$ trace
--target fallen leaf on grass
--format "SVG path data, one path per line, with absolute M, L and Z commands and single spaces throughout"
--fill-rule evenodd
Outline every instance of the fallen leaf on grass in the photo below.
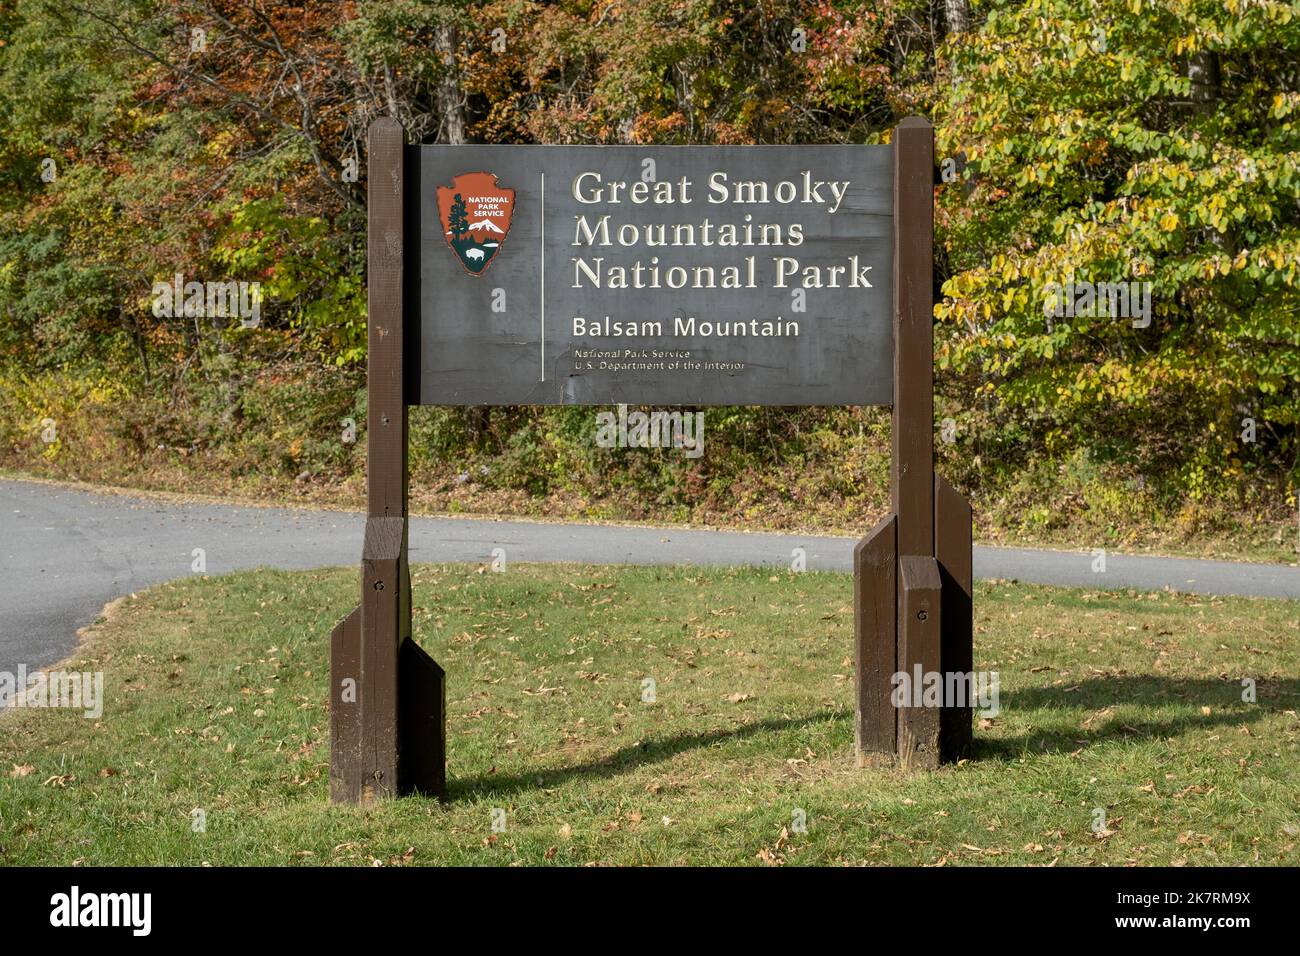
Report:
M 1113 714 L 1113 708 L 1107 707 L 1092 714 L 1082 722 L 1081 727 L 1088 730 L 1094 722 L 1100 718 L 1107 718 Z

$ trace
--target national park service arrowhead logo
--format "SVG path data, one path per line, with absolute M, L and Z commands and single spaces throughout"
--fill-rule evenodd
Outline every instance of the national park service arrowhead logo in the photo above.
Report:
M 473 172 L 455 176 L 451 186 L 437 186 L 438 209 L 445 240 L 466 271 L 472 275 L 481 275 L 501 250 L 510 228 L 515 198 L 514 190 L 499 187 L 495 173 Z

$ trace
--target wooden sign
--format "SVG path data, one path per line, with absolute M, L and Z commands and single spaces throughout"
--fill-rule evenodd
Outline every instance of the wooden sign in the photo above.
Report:
M 933 468 L 933 133 L 927 121 L 912 117 L 897 126 L 890 146 L 688 147 L 407 146 L 398 123 L 379 119 L 369 128 L 368 259 L 369 302 L 368 511 L 362 561 L 361 603 L 331 634 L 331 798 L 353 802 L 412 792 L 445 796 L 446 674 L 412 638 L 407 541 L 407 408 L 413 404 L 892 404 L 893 411 L 892 511 L 855 548 L 856 747 L 859 761 L 931 768 L 969 748 L 971 707 L 894 705 L 891 693 L 897 673 L 971 671 L 971 510 Z
M 415 271 L 409 287 L 418 321 L 419 404 L 539 404 L 788 405 L 889 404 L 892 394 L 892 148 L 883 146 L 619 147 L 511 146 L 412 146 L 406 152 Z

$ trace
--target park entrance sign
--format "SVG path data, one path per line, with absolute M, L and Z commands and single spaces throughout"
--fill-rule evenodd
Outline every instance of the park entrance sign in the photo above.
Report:
M 407 547 L 407 408 L 414 404 L 477 405 L 893 405 L 892 512 L 855 547 L 856 746 L 860 762 L 932 767 L 969 747 L 972 711 L 964 706 L 923 707 L 892 699 L 896 673 L 968 674 L 971 669 L 971 513 L 966 501 L 933 471 L 932 297 L 933 137 L 929 123 L 914 117 L 899 125 L 889 146 L 614 147 L 498 146 L 407 146 L 398 123 L 379 119 L 369 128 L 368 257 L 369 332 L 368 498 L 360 606 L 335 628 L 331 640 L 331 797 L 341 802 L 414 792 L 445 796 L 445 674 L 412 639 Z
M 885 146 L 626 147 L 498 146 L 412 147 L 411 251 L 413 310 L 417 316 L 420 404 L 865 405 L 891 402 L 892 148 Z

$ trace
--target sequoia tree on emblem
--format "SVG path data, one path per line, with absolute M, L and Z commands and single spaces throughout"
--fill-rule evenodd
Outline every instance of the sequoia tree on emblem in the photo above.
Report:
M 445 240 L 464 268 L 471 275 L 482 274 L 500 251 L 510 228 L 515 196 L 514 190 L 499 187 L 495 174 L 484 172 L 458 174 L 452 181 L 452 186 L 437 186 L 438 209 Z

